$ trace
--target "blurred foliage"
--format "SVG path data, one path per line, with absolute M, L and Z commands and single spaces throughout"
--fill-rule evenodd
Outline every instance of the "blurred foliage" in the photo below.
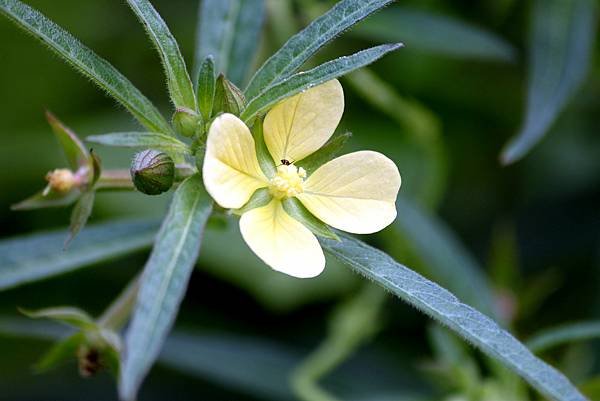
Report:
M 346 148 L 382 150 L 398 164 L 403 178 L 398 223 L 371 239 L 377 246 L 475 304 L 479 282 L 494 288 L 493 309 L 521 339 L 559 323 L 600 319 L 600 138 L 597 134 L 600 91 L 599 48 L 594 46 L 589 74 L 547 131 L 546 137 L 521 162 L 502 168 L 497 156 L 525 119 L 534 1 L 410 0 L 389 7 L 328 47 L 328 57 L 351 53 L 384 40 L 402 40 L 407 47 L 367 69 L 344 78 L 347 108 L 340 132 L 353 131 Z M 294 399 L 287 381 L 295 367 L 330 334 L 335 340 L 335 323 L 327 323 L 331 308 L 359 291 L 357 276 L 331 262 L 323 275 L 307 282 L 287 278 L 263 266 L 242 243 L 235 221 L 213 220 L 176 325 L 187 330 L 173 335 L 141 392 L 140 400 L 187 399 Z M 15 213 L 8 207 L 44 186 L 43 175 L 50 169 L 64 165 L 63 156 L 44 120 L 44 108 L 50 109 L 82 136 L 139 129 L 123 109 L 4 18 L 0 19 L 0 183 L 0 223 L 2 238 L 66 226 L 70 211 L 59 209 Z M 324 389 L 346 400 L 530 400 L 519 381 L 440 329 L 428 327 L 425 318 L 396 300 L 387 300 L 380 314 L 377 333 L 367 332 L 360 348 L 322 379 Z M 36 309 L 51 305 L 75 305 L 98 316 L 142 266 L 147 255 L 144 251 L 110 261 L 93 258 L 89 269 L 0 293 L 0 336 L 0 376 L 1 400 L 80 400 L 82 394 L 94 394 L 97 400 L 114 398 L 113 382 L 105 373 L 84 382 L 76 376 L 75 360 L 48 374 L 32 376 L 30 369 L 49 345 L 38 338 L 55 333 L 54 326 L 20 321 L 16 306 Z M 165 112 L 168 107 L 161 63 L 129 8 L 120 3 L 29 0 L 36 7 L 112 63 Z M 268 16 L 260 46 L 261 62 L 291 34 L 333 2 L 310 0 L 267 1 Z M 542 355 L 558 367 L 583 366 L 586 370 L 565 369 L 592 399 L 599 399 L 600 353 L 598 344 L 589 343 L 551 348 Z M 164 214 L 169 195 L 151 198 L 135 193 L 98 193 L 90 223 L 100 223 L 117 217 L 158 218 Z M 172 31 L 191 66 L 198 0 L 154 1 Z M 127 167 L 133 152 L 93 145 L 107 167 Z M 131 248 L 140 250 L 150 234 L 145 226 L 145 239 Z

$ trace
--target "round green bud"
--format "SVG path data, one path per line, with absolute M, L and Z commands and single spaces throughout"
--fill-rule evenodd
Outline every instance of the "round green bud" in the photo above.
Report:
M 174 114 L 172 119 L 174 127 L 178 133 L 184 136 L 189 137 L 193 137 L 201 125 L 202 119 L 200 115 L 191 110 L 183 108 L 178 108 Z
M 133 182 L 136 188 L 141 192 L 148 195 L 157 195 L 167 191 L 173 186 L 175 174 L 175 166 L 171 157 L 165 153 L 155 150 L 145 150 L 136 154 L 133 159 L 130 171 Z

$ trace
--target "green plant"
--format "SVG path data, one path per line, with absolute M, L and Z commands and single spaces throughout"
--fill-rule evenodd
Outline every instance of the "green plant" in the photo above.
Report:
M 129 4 L 143 24 L 159 53 L 165 71 L 167 86 L 174 108 L 171 125 L 158 111 L 125 77 L 62 29 L 33 9 L 17 0 L 0 0 L 0 11 L 46 44 L 123 105 L 147 131 L 110 133 L 86 138 L 91 142 L 114 146 L 156 149 L 173 161 L 175 190 L 171 204 L 155 239 L 152 234 L 158 225 L 154 222 L 119 223 L 120 231 L 109 225 L 84 231 L 70 256 L 3 272 L 0 278 L 0 287 L 5 288 L 77 268 L 93 261 L 152 245 L 153 250 L 138 284 L 132 285 L 101 318 L 94 320 L 82 312 L 70 310 L 46 310 L 31 314 L 35 317 L 49 317 L 75 324 L 80 331 L 57 345 L 46 359 L 57 360 L 70 354 L 64 350 L 86 346 L 108 354 L 119 353 L 119 361 L 113 369 L 118 377 L 120 397 L 125 400 L 134 399 L 145 376 L 157 358 L 175 319 L 210 219 L 224 214 L 205 190 L 201 174 L 206 148 L 206 136 L 215 118 L 222 113 L 234 114 L 251 128 L 257 146 L 258 162 L 265 155 L 262 128 L 264 114 L 286 99 L 363 67 L 400 48 L 400 44 L 382 45 L 329 61 L 303 72 L 297 72 L 321 47 L 364 18 L 389 4 L 391 0 L 343 0 L 289 40 L 260 67 L 250 80 L 244 91 L 240 90 L 248 75 L 248 61 L 256 51 L 257 38 L 262 19 L 262 1 L 203 1 L 193 76 L 189 73 L 177 44 L 163 20 L 147 0 L 128 0 Z M 494 315 L 490 292 L 483 279 L 474 287 L 460 290 L 477 309 L 462 303 L 448 291 L 393 259 L 381 251 L 351 236 L 333 231 L 324 225 L 312 228 L 326 252 L 347 266 L 433 318 L 479 348 L 491 358 L 490 366 L 500 371 L 499 362 L 527 381 L 541 393 L 554 400 L 585 400 L 584 396 L 560 373 L 535 356 L 508 332 L 480 311 Z M 91 212 L 96 190 L 135 189 L 128 171 L 102 169 L 100 161 L 82 145 L 75 135 L 53 117 L 48 117 L 70 163 L 70 173 L 49 177 L 49 188 L 16 208 L 61 206 L 77 201 L 72 217 L 71 236 L 75 236 L 84 226 Z M 370 304 L 369 310 L 378 309 L 381 295 L 366 289 L 365 294 L 341 312 L 331 332 L 333 347 L 325 347 L 324 362 L 318 364 L 317 373 L 306 373 L 309 360 L 294 374 L 294 386 L 302 397 L 325 400 L 328 395 L 310 387 L 361 341 L 371 335 L 376 328 L 370 319 L 355 325 L 351 318 L 359 315 L 363 301 Z M 412 124 L 419 127 L 424 147 L 436 145 L 438 131 L 425 111 Z M 315 165 L 319 165 L 341 147 L 345 139 L 339 136 L 325 146 L 326 156 Z M 354 75 L 354 85 L 360 87 L 379 82 L 368 75 Z M 122 342 L 116 339 L 125 320 L 130 320 Z M 475 380 L 467 362 L 464 374 L 468 385 Z M 402 107 L 418 107 L 391 95 L 391 99 Z M 435 205 L 437 196 L 434 189 L 423 197 Z M 424 217 L 400 204 L 399 212 L 414 213 L 417 219 Z M 437 342 L 453 343 L 446 335 L 437 333 Z M 24 242 L 13 244 L 13 253 L 23 252 Z M 533 135 L 529 129 L 524 137 L 539 137 L 544 130 L 536 129 Z M 261 202 L 259 189 L 247 203 Z M 466 295 L 470 291 L 481 291 L 482 295 Z M 509 162 L 518 157 L 511 153 L 506 158 Z M 312 217 L 308 211 L 300 211 L 308 219 Z M 83 252 L 84 245 L 95 251 Z M 432 159 L 440 155 L 432 150 Z

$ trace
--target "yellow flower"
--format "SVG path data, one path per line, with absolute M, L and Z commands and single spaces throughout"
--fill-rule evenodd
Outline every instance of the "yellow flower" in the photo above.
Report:
M 343 114 L 344 98 L 342 87 L 337 80 L 333 80 L 280 102 L 267 113 L 263 126 L 265 143 L 276 167 L 274 176 L 269 177 L 262 171 L 257 158 L 254 138 L 246 125 L 233 114 L 224 114 L 215 119 L 209 130 L 203 172 L 206 189 L 219 205 L 225 208 L 238 209 L 245 205 L 257 189 L 268 188 L 272 198 L 268 204 L 242 213 L 240 227 L 243 238 L 254 253 L 273 269 L 296 277 L 307 278 L 319 275 L 325 267 L 324 254 L 316 237 L 310 230 L 284 210 L 282 201 L 294 196 L 316 217 L 332 227 L 352 233 L 363 234 L 377 232 L 393 222 L 396 216 L 395 202 L 401 183 L 400 174 L 395 164 L 382 154 L 371 151 L 359 151 L 336 158 L 321 166 L 308 177 L 302 166 L 302 160 L 322 147 L 332 136 Z

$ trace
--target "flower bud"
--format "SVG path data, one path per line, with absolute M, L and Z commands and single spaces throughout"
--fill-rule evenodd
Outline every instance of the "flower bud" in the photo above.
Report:
M 238 116 L 244 108 L 246 104 L 245 98 L 241 90 L 235 86 L 232 82 L 225 78 L 223 74 L 222 74 L 217 78 L 214 105 L 214 114 L 220 112 L 231 113 Z
M 184 136 L 189 137 L 194 136 L 197 131 L 199 126 L 202 122 L 201 116 L 193 111 L 185 108 L 178 108 L 176 112 L 174 113 L 172 121 L 175 128 L 178 133 Z
M 133 159 L 130 171 L 133 182 L 136 188 L 141 192 L 148 195 L 157 195 L 167 191 L 171 188 L 174 182 L 175 170 L 175 166 L 172 158 L 165 153 L 155 150 L 146 150 L 136 154 Z
M 77 183 L 77 178 L 71 170 L 67 169 L 55 169 L 55 170 L 48 172 L 45 178 L 49 183 L 47 188 L 56 192 L 61 193 L 65 193 L 70 191 Z

